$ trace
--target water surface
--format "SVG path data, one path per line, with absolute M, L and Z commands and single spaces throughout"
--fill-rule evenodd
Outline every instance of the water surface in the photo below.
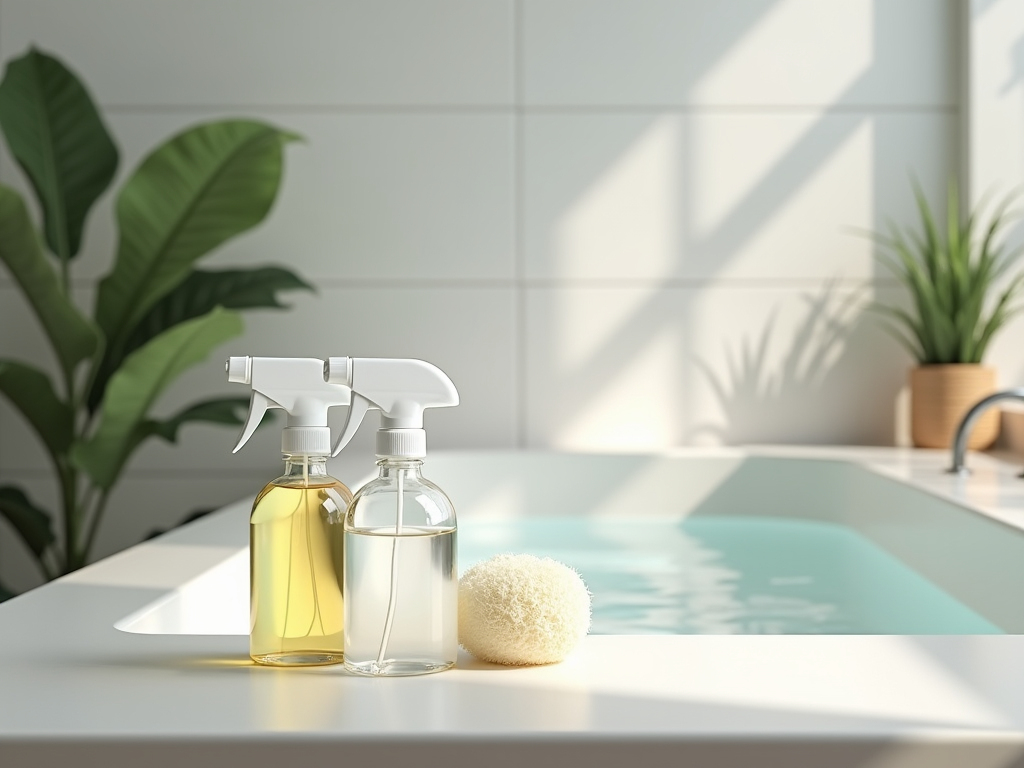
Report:
M 683 521 L 640 519 L 627 522 L 581 518 L 522 519 L 508 522 L 460 522 L 458 556 L 461 570 L 492 555 L 511 552 L 551 557 L 577 569 L 593 595 L 593 634 L 989 634 L 1003 631 L 856 531 L 837 524 L 783 518 L 731 517 L 692 517 Z

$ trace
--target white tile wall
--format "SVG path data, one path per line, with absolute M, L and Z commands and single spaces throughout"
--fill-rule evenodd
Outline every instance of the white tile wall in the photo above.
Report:
M 526 116 L 524 130 L 524 258 L 527 277 L 571 279 L 823 279 L 838 276 L 868 280 L 876 273 L 871 241 L 857 232 L 876 228 L 886 215 L 902 221 L 914 217 L 915 206 L 908 181 L 912 173 L 929 189 L 943 190 L 956 140 L 956 115 L 947 113 L 759 113 L 737 114 L 698 111 L 693 113 L 643 114 L 547 114 Z
M 874 297 L 866 285 L 855 288 L 829 283 L 804 289 L 721 283 L 699 287 L 578 287 L 533 289 L 528 295 L 527 368 L 528 435 L 530 444 L 568 449 L 646 448 L 657 445 L 778 442 L 783 434 L 787 441 L 810 443 L 884 444 L 893 442 L 893 405 L 906 371 L 902 354 L 864 314 L 864 305 Z M 864 372 L 865 358 L 874 364 Z
M 861 0 L 823 3 L 812 0 L 731 0 L 725 3 L 666 0 L 523 0 L 523 93 L 528 105 L 685 105 L 756 106 L 772 109 L 794 106 L 911 107 L 955 104 L 955 56 L 950 55 L 955 39 L 955 0 L 905 0 L 895 3 Z
M 515 273 L 512 198 L 513 118 L 509 115 L 428 113 L 276 114 L 253 110 L 245 114 L 302 135 L 304 141 L 287 145 L 285 175 L 273 212 L 256 231 L 240 236 L 203 264 L 222 267 L 285 262 L 310 278 L 402 281 L 507 280 Z M 113 113 L 107 122 L 121 149 L 119 172 L 113 188 L 118 190 L 146 155 L 186 127 L 233 114 L 205 109 L 195 112 Z M 81 255 L 75 260 L 75 277 L 92 282 L 108 272 L 118 243 L 114 218 L 115 192 L 109 191 L 91 213 Z M 29 185 L 8 160 L 0 169 L 0 180 L 29 195 Z
M 969 69 L 967 74 L 968 126 L 969 143 L 967 149 L 971 198 L 975 203 L 991 192 L 1005 193 L 1011 190 L 1019 191 L 1024 180 L 1024 143 L 1020 140 L 1024 127 L 1024 58 L 1021 40 L 1024 35 L 1024 6 L 1011 0 L 969 0 L 966 15 L 970 21 L 969 52 Z M 1019 220 L 1013 230 L 1013 244 L 1024 244 L 1024 227 Z
M 1024 83 L 1024 6 L 1012 0 L 971 0 L 962 7 L 963 24 L 967 32 L 967 65 L 965 73 L 967 138 L 964 162 L 968 170 L 970 201 L 975 207 L 993 194 L 1024 191 Z M 993 343 L 989 357 L 999 366 L 1001 385 L 1024 387 L 1024 345 L 1024 318 L 1019 314 Z M 1007 243 L 1012 247 L 1024 247 L 1024 223 L 1018 218 L 1009 228 Z
M 33 43 L 54 51 L 80 72 L 102 105 L 123 150 L 121 180 L 152 145 L 194 121 L 229 115 L 264 118 L 303 134 L 307 142 L 289 147 L 282 194 L 267 223 L 207 260 L 210 266 L 286 262 L 320 286 L 317 295 L 294 295 L 292 312 L 248 314 L 245 334 L 175 383 L 159 406 L 164 413 L 197 398 L 232 391 L 219 371 L 226 354 L 407 355 L 430 359 L 452 374 L 463 398 L 459 409 L 429 415 L 431 444 L 437 447 L 645 447 L 704 442 L 892 442 L 895 400 L 909 362 L 862 309 L 871 296 L 894 290 L 873 262 L 869 244 L 850 230 L 913 217 L 907 174 L 913 170 L 939 199 L 942 182 L 957 166 L 960 136 L 958 13 L 956 1 L 802 0 L 634 0 L 215 0 L 145 3 L 128 0 L 0 0 L 0 59 L 12 58 Z M 232 457 L 232 430 L 192 426 L 177 449 L 153 443 L 138 454 L 113 505 L 102 541 L 106 552 L 190 507 L 244 493 L 276 468 L 276 430 L 267 430 Z M 0 404 L 0 483 L 24 476 L 45 490 L 40 454 L 8 407 Z M 0 354 L 46 361 L 45 349 L 6 277 L 0 273 Z M 77 271 L 77 296 L 88 306 L 93 281 L 107 269 L 115 238 L 109 194 L 93 216 Z M 993 360 L 1024 375 L 1017 348 L 1001 341 Z M 0 182 L 24 185 L 0 149 Z M 0 579 L 8 572 L 10 542 L 0 531 Z M 365 429 L 354 448 L 369 453 L 371 430 Z M 146 502 L 140 506 L 133 489 L 146 487 Z
M 80 71 L 101 103 L 134 107 L 161 105 L 250 106 L 425 105 L 508 105 L 511 99 L 512 0 L 505 0 L 195 0 L 140 3 L 134 0 L 4 0 L 0 47 L 9 58 L 33 43 L 51 50 Z
M 422 357 L 436 363 L 458 383 L 462 400 L 458 408 L 427 413 L 431 447 L 514 447 L 516 439 L 515 306 L 513 289 L 472 286 L 406 287 L 321 288 L 316 295 L 299 294 L 287 312 L 268 310 L 245 313 L 246 336 L 229 342 L 201 365 L 183 375 L 160 402 L 155 413 L 168 416 L 196 400 L 220 396 L 249 397 L 247 388 L 227 383 L 223 371 L 224 359 L 230 355 L 253 355 Z M 183 429 L 176 447 L 154 439 L 137 453 L 131 465 L 133 469 L 218 471 L 263 468 L 275 471 L 279 464 L 279 431 L 274 429 L 261 430 L 237 456 L 229 454 L 237 435 L 234 430 L 194 424 Z M 3 403 L 5 431 L 0 440 L 0 467 L 15 472 L 39 467 L 47 459 L 43 451 L 30 437 L 29 430 Z M 4 355 L 46 361 L 38 352 L 47 348 L 26 307 L 17 299 L 14 289 L 0 290 L 0 320 L 5 328 L 26 328 L 10 352 L 5 344 Z M 361 433 L 362 446 L 372 450 L 372 423 L 370 417 Z

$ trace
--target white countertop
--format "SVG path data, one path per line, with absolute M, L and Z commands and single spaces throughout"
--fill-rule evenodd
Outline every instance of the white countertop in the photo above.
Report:
M 249 664 L 246 636 L 135 635 L 114 629 L 115 622 L 232 555 L 246 545 L 248 504 L 240 502 L 204 519 L 112 557 L 0 606 L 0 765 L 90 764 L 96 758 L 112 764 L 207 765 L 247 761 L 250 766 L 293 764 L 299 760 L 446 760 L 453 765 L 557 764 L 573 758 L 609 766 L 635 760 L 714 760 L 716 764 L 867 766 L 1024 766 L 1024 636 L 590 636 L 563 664 L 531 668 L 502 668 L 461 655 L 456 670 L 418 678 L 372 679 L 349 676 L 338 666 L 285 671 Z M 1015 477 L 1019 467 L 982 456 L 969 457 L 978 472 L 966 482 L 936 472 L 948 459 L 945 453 L 882 449 L 765 449 L 760 452 L 853 459 L 1019 526 L 1024 517 L 1024 482 Z

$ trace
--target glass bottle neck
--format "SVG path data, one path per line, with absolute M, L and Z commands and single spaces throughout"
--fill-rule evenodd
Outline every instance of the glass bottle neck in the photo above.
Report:
M 422 461 L 418 459 L 408 459 L 384 458 L 378 460 L 377 464 L 379 468 L 379 478 L 383 479 L 401 477 L 406 478 L 411 477 L 422 478 L 421 471 Z
M 313 477 L 323 477 L 328 475 L 327 468 L 327 457 L 320 455 L 290 454 L 284 454 L 285 468 L 284 477 L 304 478 Z

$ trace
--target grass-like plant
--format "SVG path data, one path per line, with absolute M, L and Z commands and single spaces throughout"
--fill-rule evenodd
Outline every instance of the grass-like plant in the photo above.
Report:
M 1008 211 L 1015 198 L 1011 195 L 1002 199 L 983 221 L 983 204 L 963 218 L 961 214 L 957 183 L 951 181 L 948 188 L 945 228 L 940 228 L 917 181 L 913 185 L 920 221 L 919 229 L 888 224 L 888 234 L 875 233 L 873 237 L 880 247 L 877 257 L 911 293 L 910 311 L 897 306 L 875 305 L 876 309 L 887 316 L 886 328 L 921 365 L 939 364 L 980 363 L 994 336 L 1019 309 L 1014 302 L 1024 284 L 1024 273 L 1012 276 L 1007 273 L 1023 253 L 1021 248 L 1009 249 L 999 242 L 1010 215 Z
M 52 461 L 61 498 L 62 537 L 56 536 L 53 516 L 16 485 L 0 485 L 0 511 L 50 579 L 87 563 L 110 495 L 132 454 L 145 440 L 155 437 L 174 442 L 181 427 L 190 421 L 238 425 L 247 405 L 246 398 L 215 398 L 193 404 L 170 418 L 156 419 L 150 412 L 162 392 L 186 369 L 202 361 L 220 344 L 243 331 L 239 309 L 280 306 L 278 292 L 310 287 L 288 269 L 273 267 L 211 271 L 194 269 L 195 262 L 231 238 L 261 223 L 275 200 L 283 169 L 283 148 L 297 136 L 253 120 L 226 120 L 201 124 L 181 132 L 152 151 L 128 177 L 116 195 L 117 250 L 111 270 L 96 286 L 93 316 L 86 316 L 73 300 L 71 266 L 80 249 L 87 214 L 114 178 L 119 155 L 98 111 L 80 80 L 54 57 L 34 49 L 9 64 L 0 83 L 0 130 L 38 200 L 43 236 L 39 236 L 25 201 L 15 189 L 0 185 L 0 259 L 45 331 L 59 372 L 57 385 L 44 370 L 19 360 L 0 359 L 0 391 L 29 424 Z M 19 330 L 5 327 L 3 337 L 10 338 Z M 11 595 L 0 585 L 0 600 Z

